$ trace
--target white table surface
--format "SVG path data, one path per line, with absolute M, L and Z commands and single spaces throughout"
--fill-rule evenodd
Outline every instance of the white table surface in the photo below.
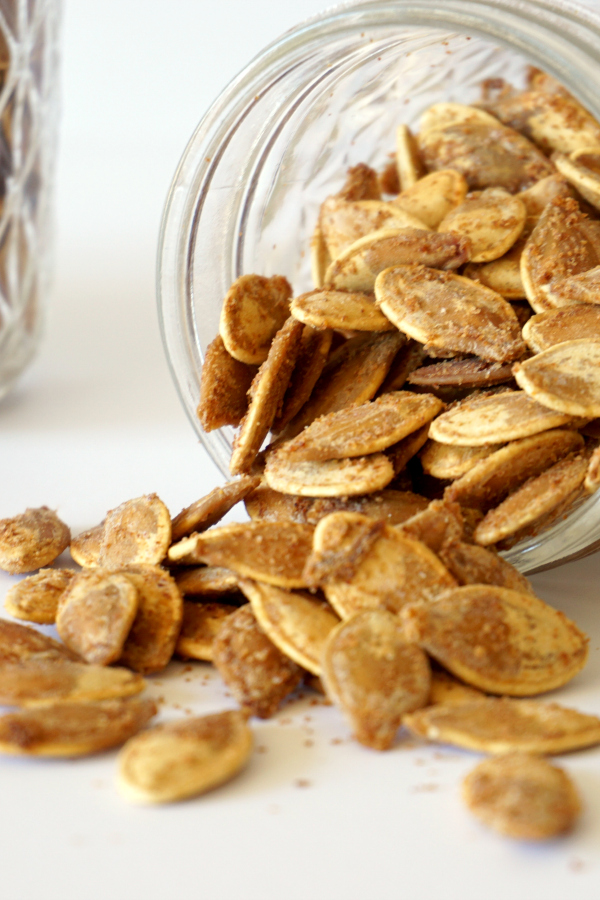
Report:
M 63 102 L 57 194 L 56 274 L 42 351 L 11 396 L 0 405 L 1 518 L 42 503 L 55 508 L 76 533 L 99 522 L 106 510 L 131 497 L 156 491 L 174 513 L 221 482 L 220 475 L 198 444 L 180 406 L 164 360 L 155 311 L 154 264 L 162 204 L 182 150 L 204 110 L 231 77 L 272 38 L 322 7 L 322 0 L 301 0 L 289 5 L 267 0 L 233 0 L 209 5 L 198 0 L 66 0 L 63 31 Z M 171 894 L 215 900 L 438 898 L 442 900 L 597 898 L 600 890 L 600 749 L 563 758 L 583 794 L 585 811 L 573 836 L 541 846 L 525 846 L 487 833 L 460 805 L 459 783 L 478 757 L 443 747 L 398 745 L 386 755 L 367 750 L 350 741 L 347 728 L 334 708 L 314 704 L 314 694 L 256 726 L 257 751 L 241 777 L 201 799 L 161 808 L 134 807 L 122 800 L 114 788 L 115 751 L 79 761 L 0 760 L 0 899 L 157 900 Z M 597 609 L 600 555 L 533 578 L 540 595 L 569 614 L 591 635 L 591 659 L 584 673 L 558 695 L 563 702 L 600 715 L 600 615 Z M 150 694 L 164 697 L 163 719 L 233 705 L 209 666 L 176 664 L 151 680 Z M 0 599 L 16 579 L 0 572 Z

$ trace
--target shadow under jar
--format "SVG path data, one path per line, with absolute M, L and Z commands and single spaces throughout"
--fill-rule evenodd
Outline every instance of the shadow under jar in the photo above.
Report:
M 309 247 L 321 202 L 341 187 L 348 167 L 364 162 L 381 171 L 389 160 L 398 123 L 416 128 L 421 114 L 435 102 L 474 103 L 481 98 L 481 81 L 498 78 L 523 87 L 528 65 L 536 65 L 561 81 L 596 118 L 600 118 L 600 17 L 575 4 L 553 0 L 448 0 L 443 5 L 435 0 L 372 0 L 336 7 L 286 33 L 251 62 L 215 101 L 189 142 L 172 183 L 163 218 L 158 259 L 159 312 L 165 348 L 182 403 L 206 450 L 227 478 L 233 433 L 229 427 L 205 435 L 196 416 L 203 356 L 218 331 L 222 300 L 233 281 L 244 273 L 285 274 L 297 295 L 312 288 Z M 521 570 L 532 572 L 590 552 L 600 546 L 600 498 L 597 494 L 538 536 L 519 543 L 503 555 Z

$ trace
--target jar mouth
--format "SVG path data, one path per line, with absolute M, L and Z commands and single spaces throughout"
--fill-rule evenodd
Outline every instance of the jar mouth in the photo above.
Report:
M 161 225 L 157 278 L 159 317 L 166 354 L 182 403 L 199 438 L 226 478 L 234 431 L 230 427 L 204 435 L 196 416 L 201 368 L 207 345 L 217 334 L 221 301 L 232 282 L 242 273 L 286 274 L 297 293 L 310 289 L 308 245 L 320 201 L 336 190 L 333 179 L 343 177 L 348 166 L 363 161 L 380 168 L 396 123 L 418 117 L 418 109 L 447 98 L 472 103 L 483 78 L 524 73 L 527 64 L 538 65 L 560 80 L 600 119 L 600 97 L 593 96 L 599 61 L 600 17 L 564 0 L 446 0 L 442 8 L 437 0 L 415 0 L 409 6 L 402 0 L 369 0 L 338 5 L 302 23 L 264 49 L 222 92 L 194 132 L 173 179 Z M 582 529 L 595 525 L 596 507 L 589 500 L 568 517 L 576 525 L 577 541 L 553 539 L 553 529 L 510 550 L 507 557 L 521 568 L 533 569 L 579 548 Z M 377 160 L 370 144 L 375 139 L 380 149 Z M 394 117 L 390 113 L 390 95 L 396 103 Z M 397 68 L 402 71 L 402 99 Z

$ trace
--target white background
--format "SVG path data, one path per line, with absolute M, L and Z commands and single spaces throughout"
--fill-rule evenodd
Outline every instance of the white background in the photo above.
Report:
M 1 517 L 44 503 L 58 511 L 75 533 L 99 522 L 106 510 L 131 497 L 156 491 L 174 513 L 221 482 L 219 474 L 198 444 L 180 406 L 164 360 L 155 311 L 154 284 L 156 245 L 162 207 L 176 164 L 198 120 L 222 88 L 267 42 L 324 6 L 320 0 L 284 4 L 268 0 L 221 0 L 220 4 L 186 0 L 74 0 L 65 4 L 62 38 L 62 111 L 57 189 L 56 270 L 45 339 L 39 358 L 0 407 Z M 116 752 L 77 762 L 0 759 L 0 899 L 157 900 L 171 894 L 215 900 L 273 898 L 323 900 L 412 897 L 472 900 L 502 898 L 597 898 L 600 890 L 600 751 L 592 750 L 563 759 L 584 795 L 585 811 L 574 836 L 540 847 L 523 846 L 486 833 L 461 806 L 458 785 L 477 757 L 445 748 L 399 746 L 385 755 L 356 746 L 335 709 L 311 705 L 309 697 L 256 727 L 258 751 L 239 779 L 203 798 L 158 810 L 132 807 L 119 798 L 113 783 Z M 558 696 L 564 702 L 600 715 L 600 619 L 597 608 L 600 556 L 536 577 L 539 595 L 568 612 L 592 637 L 591 660 L 585 672 Z M 188 672 L 175 663 L 165 675 L 155 677 L 149 692 L 166 698 L 162 716 L 183 715 L 182 710 L 215 710 L 233 703 L 207 665 Z M 0 573 L 0 598 L 14 580 Z

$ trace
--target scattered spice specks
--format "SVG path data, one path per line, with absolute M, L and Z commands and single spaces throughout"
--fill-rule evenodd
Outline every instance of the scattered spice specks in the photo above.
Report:
M 299 778 L 294 780 L 294 786 L 300 788 L 306 788 L 312 786 L 312 782 L 308 779 L 303 778 Z
M 412 790 L 413 793 L 428 793 L 437 791 L 440 787 L 439 784 L 433 783 L 422 783 L 424 784 L 416 785 Z

